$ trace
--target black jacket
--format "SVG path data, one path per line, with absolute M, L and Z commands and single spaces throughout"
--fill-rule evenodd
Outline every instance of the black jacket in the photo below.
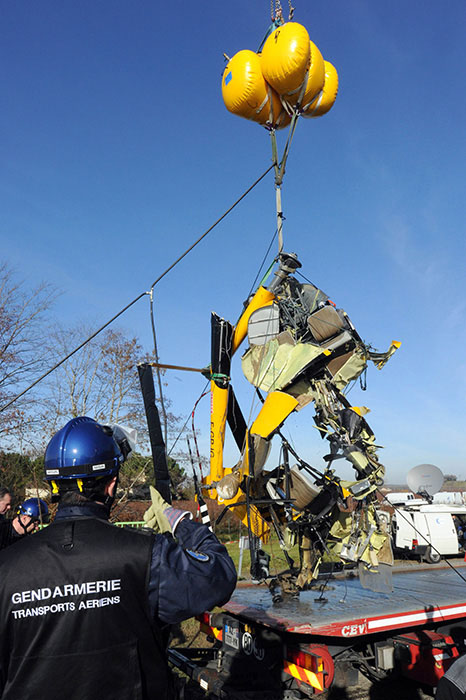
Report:
M 164 643 L 163 624 L 177 622 L 225 601 L 230 595 L 236 582 L 234 567 L 225 549 L 204 526 L 182 521 L 176 531 L 179 544 L 170 536 L 118 528 L 89 515 L 104 514 L 94 506 L 61 509 L 55 523 L 0 554 L 2 585 L 0 589 L 0 615 L 4 623 L 0 641 L 0 699 L 5 700 L 36 700 L 40 697 L 56 700 L 167 700 L 172 696 Z
M 437 700 L 466 700 L 466 655 L 464 655 L 454 661 L 445 674 L 440 680 L 437 688 L 436 697 Z
M 5 519 L 0 521 L 0 550 L 5 548 L 16 542 L 20 541 L 21 537 L 13 528 L 13 523 L 12 519 Z

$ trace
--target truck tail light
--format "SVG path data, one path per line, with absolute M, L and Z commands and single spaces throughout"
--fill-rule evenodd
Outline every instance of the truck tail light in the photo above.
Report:
M 418 545 L 418 541 L 417 539 L 413 539 L 412 542 L 412 549 L 414 550 Z
M 216 639 L 222 641 L 222 630 L 221 623 L 219 623 L 219 614 L 203 613 L 195 617 L 200 623 L 200 631 L 204 633 L 205 635 Z
M 307 653 L 298 649 L 299 648 L 287 647 L 286 659 L 293 664 L 306 669 L 315 673 L 321 672 L 323 668 L 322 659 L 321 657 L 314 654 Z
M 312 644 L 304 647 L 287 646 L 286 649 L 284 663 L 284 672 L 295 678 L 299 685 L 305 684 L 314 688 L 314 693 L 319 694 L 331 686 L 334 676 L 334 665 L 332 657 L 326 645 Z

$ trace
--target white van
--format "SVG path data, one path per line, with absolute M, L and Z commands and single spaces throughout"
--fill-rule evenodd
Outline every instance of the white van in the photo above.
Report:
M 392 518 L 392 536 L 395 552 L 402 552 L 420 556 L 430 563 L 440 562 L 441 555 L 454 555 L 460 553 L 463 542 L 458 542 L 458 534 L 453 515 L 466 524 L 466 506 L 431 505 L 410 506 L 406 508 L 397 508 Z
M 414 504 L 418 505 L 421 504 L 427 504 L 427 501 L 419 498 L 412 492 L 390 492 L 385 495 L 385 499 L 390 505 L 395 506 L 402 506 Z

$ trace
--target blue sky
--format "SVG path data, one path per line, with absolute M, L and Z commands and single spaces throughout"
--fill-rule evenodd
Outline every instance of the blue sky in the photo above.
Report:
M 256 50 L 269 24 L 270 4 L 265 0 L 239 0 L 233 4 L 210 0 L 194 3 L 44 0 L 37 4 L 18 0 L 0 5 L 0 81 L 2 85 L 0 183 L 0 228 L 2 255 L 30 284 L 46 279 L 62 290 L 54 315 L 63 322 L 101 324 L 142 291 L 271 164 L 269 135 L 259 126 L 227 113 L 219 91 L 224 57 L 244 48 Z M 355 405 L 365 404 L 373 410 L 368 419 L 381 445 L 389 481 L 402 480 L 409 467 L 426 461 L 466 478 L 464 427 L 466 377 L 465 286 L 465 159 L 466 6 L 462 0 L 441 3 L 353 0 L 296 0 L 295 20 L 304 24 L 324 55 L 338 70 L 341 88 L 332 112 L 318 120 L 300 120 L 293 143 L 283 187 L 285 249 L 299 253 L 304 274 L 325 290 L 349 314 L 363 338 L 382 350 L 395 338 L 404 344 L 382 373 L 370 368 L 366 393 L 355 388 L 350 395 Z M 156 315 L 161 361 L 203 367 L 210 359 L 210 311 L 235 321 L 275 229 L 275 195 L 271 173 L 215 231 L 156 288 Z M 306 458 L 318 467 L 326 445 L 316 438 L 310 408 L 288 421 L 292 439 Z M 177 413 L 187 415 L 205 383 L 195 375 L 170 373 L 167 387 Z M 116 324 L 151 345 L 148 304 L 144 298 Z M 251 394 L 235 361 L 233 379 L 248 415 Z M 208 400 L 198 416 L 202 448 L 207 452 Z M 230 443 L 227 452 L 232 464 L 238 458 Z

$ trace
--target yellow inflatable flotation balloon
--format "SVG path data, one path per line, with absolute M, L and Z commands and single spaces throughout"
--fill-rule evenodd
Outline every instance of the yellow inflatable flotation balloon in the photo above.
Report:
M 261 57 L 262 72 L 265 79 L 288 103 L 295 104 L 298 100 L 310 62 L 310 39 L 306 28 L 300 24 L 293 22 L 289 22 L 280 26 L 269 35 L 263 46 Z
M 303 117 L 318 117 L 327 113 L 333 105 L 336 99 L 338 91 L 338 75 L 334 66 L 329 62 L 325 60 L 325 79 L 324 86 L 321 92 L 311 103 L 305 112 L 301 113 Z
M 266 83 L 261 70 L 261 61 L 258 54 L 250 50 L 241 50 L 229 60 L 222 77 L 222 95 L 226 108 L 234 114 L 257 122 L 264 125 L 270 121 L 275 128 L 283 128 L 290 120 L 283 108 L 276 92 Z
M 301 103 L 303 110 L 306 110 L 323 88 L 325 81 L 325 66 L 323 57 L 317 46 L 311 41 L 310 44 L 310 52 L 311 58 L 307 83 L 306 89 L 303 97 Z

